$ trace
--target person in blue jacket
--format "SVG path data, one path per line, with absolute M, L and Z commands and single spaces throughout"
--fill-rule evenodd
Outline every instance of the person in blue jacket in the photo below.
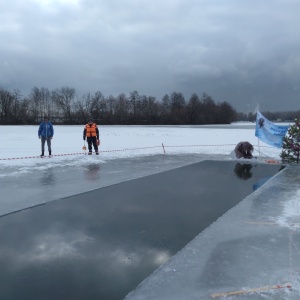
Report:
M 45 142 L 47 141 L 49 156 L 52 155 L 51 146 L 51 139 L 53 138 L 54 134 L 54 129 L 52 123 L 49 121 L 47 115 L 46 117 L 45 115 L 44 120 L 39 126 L 38 135 L 39 139 L 41 139 L 41 151 L 42 149 L 41 157 L 45 156 L 44 155 L 45 149 Z

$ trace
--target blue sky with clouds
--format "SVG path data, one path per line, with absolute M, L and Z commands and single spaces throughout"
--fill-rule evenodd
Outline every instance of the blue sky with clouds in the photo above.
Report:
M 187 101 L 192 94 L 196 93 L 200 96 L 205 92 L 214 98 L 216 102 L 226 101 L 239 111 L 247 112 L 259 107 L 261 111 L 283 111 L 300 109 L 300 20 L 299 15 L 300 1 L 296 0 L 159 0 L 12 0 L 0 2 L 0 86 L 10 90 L 19 89 L 23 95 L 28 95 L 33 87 L 44 87 L 51 90 L 65 86 L 74 87 L 78 95 L 100 91 L 106 96 L 137 91 L 148 96 L 154 96 L 159 100 L 165 95 L 175 91 L 183 93 Z

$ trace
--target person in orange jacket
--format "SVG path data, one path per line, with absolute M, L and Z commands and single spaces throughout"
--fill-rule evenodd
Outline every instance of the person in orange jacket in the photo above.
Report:
M 92 119 L 89 119 L 87 124 L 85 126 L 83 133 L 83 140 L 87 140 L 88 146 L 88 150 L 89 150 L 88 154 L 91 155 L 92 153 L 92 147 L 93 145 L 96 155 L 99 155 L 98 148 L 99 135 L 99 131 L 97 126 L 96 123 L 94 123 Z

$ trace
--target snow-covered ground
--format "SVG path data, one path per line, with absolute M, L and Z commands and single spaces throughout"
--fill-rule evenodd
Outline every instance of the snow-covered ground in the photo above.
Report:
M 259 149 L 263 156 L 271 157 L 278 160 L 281 150 L 269 146 L 261 142 L 258 148 L 258 140 L 255 136 L 255 123 L 236 123 L 231 125 L 197 126 L 99 126 L 101 145 L 100 147 L 101 157 L 98 158 L 103 162 L 107 160 L 118 158 L 154 155 L 164 153 L 164 149 L 167 154 L 182 154 L 191 153 L 217 155 L 229 155 L 239 141 L 248 141 L 253 144 L 255 148 L 254 155 L 259 156 Z M 0 126 L 1 145 L 0 152 L 0 165 L 11 166 L 38 165 L 43 164 L 46 168 L 46 162 L 36 158 L 40 155 L 40 141 L 37 134 L 38 126 Z M 80 164 L 86 162 L 82 159 L 84 152 L 82 149 L 84 142 L 82 136 L 84 126 L 54 126 L 55 133 L 52 143 L 52 151 L 54 155 L 56 163 Z

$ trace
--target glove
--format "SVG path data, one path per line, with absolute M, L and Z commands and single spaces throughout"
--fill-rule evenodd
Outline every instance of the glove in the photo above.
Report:
M 84 135 L 83 139 L 85 142 L 86 139 Z
M 99 140 L 99 136 L 97 136 L 97 140 Z

